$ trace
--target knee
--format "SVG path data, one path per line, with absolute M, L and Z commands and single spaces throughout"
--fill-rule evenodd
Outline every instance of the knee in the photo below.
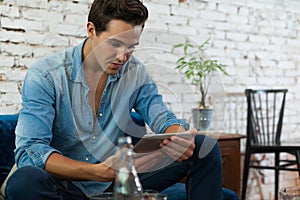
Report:
M 36 188 L 42 181 L 47 173 L 43 170 L 42 169 L 31 166 L 27 166 L 18 169 L 14 172 L 8 180 L 7 183 L 5 191 L 6 196 L 9 196 L 17 194 L 27 194 L 25 193 L 31 190 L 30 188 Z
M 199 159 L 206 159 L 213 160 L 217 162 L 221 162 L 221 157 L 220 148 L 218 143 L 216 139 L 202 135 L 197 135 L 195 138 L 196 150 L 195 152 Z

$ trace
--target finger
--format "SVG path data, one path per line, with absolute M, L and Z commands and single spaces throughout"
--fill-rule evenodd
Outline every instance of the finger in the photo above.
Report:
M 180 146 L 187 147 L 193 144 L 194 142 L 194 137 L 186 138 L 184 138 L 173 136 L 168 139 L 163 140 L 161 143 L 160 147 L 166 146 L 167 145 L 171 143 L 172 143 L 176 144 Z
M 178 137 L 171 137 L 171 142 L 168 143 L 169 146 L 173 148 L 177 151 L 183 154 L 186 152 L 192 153 L 193 149 L 194 151 L 195 146 L 194 142 L 194 138 L 188 139 L 186 139 Z
M 162 159 L 156 158 L 152 159 L 154 160 L 148 161 L 147 162 L 142 164 L 143 165 L 139 165 L 136 169 L 138 173 L 142 173 L 146 172 L 151 171 L 152 168 L 158 164 L 161 160 Z
M 170 147 L 170 145 L 166 145 L 168 146 L 163 146 L 165 147 L 161 148 L 162 152 L 165 152 L 163 153 L 169 156 L 175 160 L 176 160 L 182 157 L 183 155 L 183 153 L 176 150 L 175 151 L 176 147 L 174 150 L 174 147 Z
M 191 145 L 185 145 L 179 144 L 175 142 L 171 142 L 164 147 L 168 147 L 165 150 L 169 151 L 172 154 L 177 156 L 180 155 L 184 154 L 185 152 L 189 150 L 189 146 Z
M 177 144 L 181 146 L 189 146 L 193 144 L 194 142 L 194 137 L 188 138 L 184 138 L 173 136 L 170 138 L 171 143 L 173 143 Z
M 135 155 L 134 161 L 134 165 L 136 166 L 137 171 L 142 172 L 140 171 L 144 171 L 150 168 L 157 163 L 162 159 L 162 152 L 158 151 L 156 151 L 154 152 L 142 154 L 139 154 Z
M 179 158 L 183 160 L 185 160 L 192 156 L 194 151 L 195 145 L 193 140 L 189 140 L 173 137 L 175 138 L 171 138 L 172 141 L 167 144 L 166 143 L 162 143 L 161 145 L 163 152 L 175 159 Z
M 160 162 L 162 159 L 161 155 L 160 157 L 153 158 L 152 160 L 149 160 L 140 165 L 136 168 L 138 173 L 142 173 L 146 172 L 150 170 L 159 163 L 160 163 Z
M 116 160 L 115 156 L 112 156 L 108 157 L 105 161 L 101 162 L 108 167 L 113 167 L 115 162 L 115 158 Z
M 198 132 L 196 128 L 194 128 L 188 131 L 188 132 L 194 135 L 196 135 Z

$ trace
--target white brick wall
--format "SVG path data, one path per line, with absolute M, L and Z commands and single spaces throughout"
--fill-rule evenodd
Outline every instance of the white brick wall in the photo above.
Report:
M 242 0 L 226 0 L 218 1 L 186 0 L 183 4 L 176 0 L 143 0 L 150 10 L 150 16 L 141 47 L 153 47 L 148 52 L 144 51 L 138 52 L 156 81 L 163 86 L 161 90 L 170 108 L 183 118 L 190 119 L 190 109 L 195 106 L 197 101 L 194 86 L 187 86 L 192 89 L 186 89 L 187 81 L 174 70 L 174 61 L 178 58 L 178 54 L 170 52 L 172 45 L 183 41 L 183 36 L 189 37 L 196 43 L 200 43 L 210 37 L 211 43 L 208 49 L 209 56 L 217 59 L 228 66 L 229 77 L 221 77 L 224 84 L 225 92 L 230 94 L 240 92 L 240 104 L 244 104 L 243 90 L 249 87 L 260 88 L 289 88 L 284 123 L 284 131 L 289 132 L 288 137 L 297 137 L 300 131 L 300 111 L 299 107 L 300 99 L 300 41 L 300 9 L 300 0 L 254 0 L 250 1 Z M 73 1 L 69 0 L 34 0 L 1 0 L 0 8 L 0 113 L 16 113 L 21 107 L 21 99 L 20 88 L 27 69 L 36 59 L 70 46 L 78 44 L 86 35 L 85 26 L 89 7 L 92 0 Z M 231 102 L 230 95 L 226 101 L 226 107 L 225 118 L 232 120 L 232 125 L 225 123 L 224 131 L 245 132 L 245 118 L 241 116 L 233 120 L 234 113 L 241 112 L 237 102 Z M 272 183 L 263 185 L 264 193 L 270 191 L 265 197 L 272 197 Z M 257 184 L 253 191 L 260 191 Z M 177 97 L 171 94 L 175 89 Z M 271 188 L 266 190 L 265 186 Z

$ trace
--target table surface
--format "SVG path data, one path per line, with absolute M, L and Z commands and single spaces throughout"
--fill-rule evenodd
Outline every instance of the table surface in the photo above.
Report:
M 197 133 L 202 134 L 203 134 L 216 139 L 219 141 L 222 140 L 235 140 L 235 139 L 239 140 L 243 138 L 246 138 L 246 135 L 237 133 L 225 133 L 221 132 L 207 131 L 200 131 Z

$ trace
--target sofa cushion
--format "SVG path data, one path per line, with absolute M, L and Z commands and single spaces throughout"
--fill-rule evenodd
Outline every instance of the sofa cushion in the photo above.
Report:
M 14 159 L 15 139 L 15 129 L 17 122 L 18 118 L 18 114 L 15 114 L 11 115 L 0 115 L 0 167 L 0 186 L 3 183 L 14 163 Z

